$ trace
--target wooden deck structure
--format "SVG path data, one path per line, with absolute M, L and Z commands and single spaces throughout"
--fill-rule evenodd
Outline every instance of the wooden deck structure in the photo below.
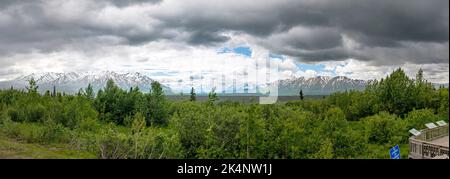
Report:
M 446 125 L 437 127 L 432 129 L 427 129 L 421 130 L 419 135 L 410 137 L 409 140 L 410 149 L 409 158 L 412 159 L 433 159 L 440 158 L 438 159 L 447 158 L 448 160 L 449 150 L 449 129 L 447 123 Z

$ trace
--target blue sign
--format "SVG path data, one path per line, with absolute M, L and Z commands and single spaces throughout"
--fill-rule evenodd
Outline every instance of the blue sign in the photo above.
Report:
M 398 145 L 396 145 L 396 146 L 390 149 L 390 155 L 391 159 L 400 159 L 400 150 Z

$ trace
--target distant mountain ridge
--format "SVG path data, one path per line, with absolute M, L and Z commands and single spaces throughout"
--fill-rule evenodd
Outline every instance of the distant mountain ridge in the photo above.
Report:
M 319 76 L 311 78 L 306 78 L 302 77 L 283 80 L 278 81 L 279 89 L 279 94 L 282 95 L 289 96 L 294 95 L 298 95 L 301 89 L 305 95 L 327 95 L 336 92 L 340 91 L 353 90 L 364 90 L 369 81 L 353 79 L 343 76 L 330 77 L 328 76 Z
M 354 90 L 364 90 L 369 83 L 374 80 L 365 80 L 353 79 L 343 76 L 330 77 L 328 76 L 318 76 L 311 78 L 306 78 L 302 77 L 283 80 L 278 80 L 279 90 L 279 95 L 286 96 L 295 96 L 299 95 L 299 91 L 303 90 L 304 95 L 328 95 L 332 93 L 339 92 Z M 449 87 L 448 83 L 442 84 L 432 83 L 435 88 L 444 87 Z
M 55 73 L 51 72 L 41 73 L 35 73 L 19 77 L 13 80 L 0 82 L 0 89 L 10 88 L 12 86 L 17 89 L 24 89 L 28 86 L 28 82 L 32 77 L 36 80 L 39 87 L 39 91 L 43 93 L 47 90 L 52 91 L 54 85 L 58 91 L 70 94 L 74 94 L 78 92 L 80 88 L 85 89 L 90 83 L 93 87 L 95 92 L 105 87 L 108 80 L 111 79 L 121 88 L 128 91 L 131 87 L 138 87 L 143 92 L 149 92 L 151 87 L 151 83 L 155 81 L 151 78 L 138 72 L 130 73 L 121 73 L 110 71 L 103 71 L 101 72 L 90 72 L 78 73 L 74 72 L 62 73 Z M 353 90 L 364 90 L 366 86 L 371 80 L 366 81 L 364 80 L 353 79 L 343 76 L 330 77 L 328 76 L 316 76 L 318 77 L 308 78 L 303 77 L 287 79 L 278 81 L 279 96 L 298 96 L 301 89 L 305 96 L 316 95 L 328 95 L 332 93 Z M 169 87 L 162 84 L 163 89 L 166 95 L 173 95 L 175 94 Z M 238 94 L 226 93 L 225 96 L 238 96 L 259 95 L 257 94 Z M 437 88 L 442 85 L 448 88 L 448 83 L 444 84 L 433 84 Z M 276 85 L 274 82 L 270 85 Z M 197 94 L 201 96 L 206 94 Z
M 8 88 L 12 86 L 19 89 L 24 88 L 28 85 L 28 81 L 33 78 L 36 80 L 40 92 L 44 92 L 48 90 L 52 91 L 54 85 L 58 91 L 65 92 L 71 94 L 78 92 L 80 88 L 86 88 L 90 83 L 93 87 L 94 91 L 97 91 L 105 87 L 108 80 L 111 79 L 116 83 L 116 85 L 125 90 L 128 90 L 132 87 L 139 87 L 140 90 L 144 92 L 149 92 L 151 87 L 151 83 L 155 81 L 149 77 L 140 73 L 136 72 L 132 73 L 120 73 L 109 71 L 105 71 L 101 72 L 93 72 L 77 73 L 73 72 L 65 73 L 56 73 L 52 72 L 40 73 L 35 73 L 19 77 L 13 80 L 4 82 L 0 82 L 0 88 Z M 173 94 L 170 88 L 166 86 L 162 85 L 163 89 L 166 94 Z

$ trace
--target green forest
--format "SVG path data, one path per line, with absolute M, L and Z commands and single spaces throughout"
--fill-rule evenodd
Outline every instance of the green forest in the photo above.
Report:
M 151 83 L 151 91 L 142 92 L 137 87 L 122 91 L 111 79 L 102 90 L 94 92 L 91 84 L 74 95 L 63 94 L 55 90 L 40 94 L 35 80 L 30 80 L 27 89 L 19 90 L 13 88 L 0 91 L 0 133 L 9 138 L 28 144 L 63 145 L 73 150 L 87 153 L 89 157 L 107 159 L 308 159 L 389 158 L 389 148 L 399 144 L 403 158 L 407 158 L 409 132 L 411 128 L 422 129 L 426 123 L 449 119 L 449 87 L 436 88 L 423 77 L 423 71 L 419 70 L 415 78 L 408 77 L 400 67 L 384 79 L 370 82 L 364 91 L 351 91 L 335 93 L 321 99 L 303 99 L 303 92 L 296 101 L 264 105 L 254 103 L 246 104 L 229 101 L 219 101 L 220 96 L 211 91 L 209 100 L 205 102 L 196 101 L 195 89 L 192 89 L 190 98 L 184 101 L 169 101 L 164 94 L 161 85 L 157 82 Z

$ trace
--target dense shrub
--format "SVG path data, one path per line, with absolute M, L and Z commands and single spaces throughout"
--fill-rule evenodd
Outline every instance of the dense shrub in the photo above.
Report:
M 395 115 L 392 115 L 386 112 L 381 112 L 379 114 L 365 118 L 364 120 L 366 128 L 366 134 L 370 143 L 383 144 L 400 142 L 398 137 L 402 137 L 400 135 L 401 123 L 400 119 Z
M 46 108 L 41 104 L 30 104 L 26 106 L 24 110 L 25 110 L 26 118 L 25 118 L 27 122 L 42 122 L 45 120 Z
M 15 122 L 23 122 L 25 119 L 25 115 L 20 112 L 23 112 L 15 108 L 11 108 L 7 110 L 7 112 L 9 119 L 10 119 Z
M 408 130 L 412 128 L 420 129 L 424 128 L 426 123 L 434 122 L 437 121 L 438 117 L 438 116 L 434 114 L 433 110 L 429 109 L 421 109 L 419 110 L 414 110 L 408 113 L 407 117 L 405 119 L 407 123 L 407 126 Z
M 71 134 L 69 130 L 65 128 L 61 125 L 53 122 L 45 122 L 44 125 L 33 123 L 17 123 L 10 121 L 4 124 L 3 132 L 10 136 L 27 142 L 34 143 L 41 143 L 45 144 L 52 143 L 65 143 L 69 142 L 71 138 Z

